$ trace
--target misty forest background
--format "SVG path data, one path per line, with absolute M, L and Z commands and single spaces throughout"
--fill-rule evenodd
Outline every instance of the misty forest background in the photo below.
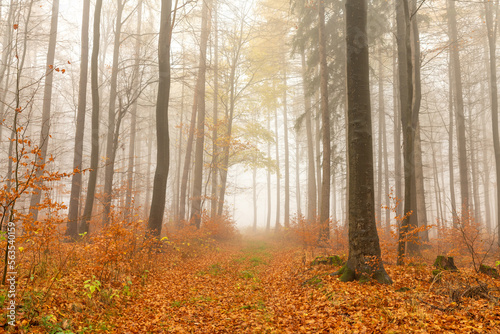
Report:
M 447 269 L 456 269 L 454 261 L 479 276 L 498 277 L 500 237 L 500 143 L 498 130 L 497 43 L 500 18 L 499 1 L 411 0 L 380 1 L 362 0 L 333 1 L 279 0 L 228 1 L 224 0 L 79 0 L 4 0 L 0 2 L 0 194 L 4 284 L 7 271 L 9 227 L 16 226 L 22 292 L 18 330 L 114 331 L 133 326 L 115 317 L 85 320 L 92 310 L 118 308 L 117 298 L 132 300 L 148 293 L 150 278 L 171 265 L 207 266 L 198 256 L 214 253 L 218 262 L 203 273 L 217 277 L 235 249 L 258 251 L 271 246 L 273 258 L 257 263 L 277 271 L 278 258 L 290 264 L 280 275 L 307 263 L 339 266 L 340 281 L 367 280 L 404 286 L 399 266 L 433 261 L 439 272 L 432 272 L 429 292 Z M 69 305 L 64 316 L 42 312 L 59 298 L 50 279 L 68 277 L 68 286 L 83 286 L 82 303 Z M 460 304 L 463 297 L 479 296 L 498 306 L 498 285 L 468 281 L 459 299 L 450 292 L 449 301 Z M 306 318 L 278 321 L 276 312 L 256 320 L 263 332 L 310 324 Z M 457 306 L 438 306 L 430 300 L 416 304 L 442 312 L 460 312 L 476 328 L 494 328 L 496 320 L 470 318 Z M 400 330 L 414 323 L 367 324 L 360 320 L 344 326 Z M 263 296 L 248 309 L 270 312 Z M 239 279 L 256 279 L 259 271 L 243 274 L 239 266 Z M 171 330 L 193 325 L 166 322 Z M 131 285 L 141 281 L 142 289 L 130 294 Z M 167 278 L 160 278 L 158 283 L 173 288 Z M 321 286 L 338 284 L 323 277 Z M 158 323 L 147 323 L 145 328 L 156 331 Z M 92 274 L 72 273 L 80 266 Z

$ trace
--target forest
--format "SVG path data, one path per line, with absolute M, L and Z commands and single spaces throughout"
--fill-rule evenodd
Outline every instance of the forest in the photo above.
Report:
M 500 0 L 70 0 L 0 0 L 0 308 L 0 333 L 500 333 L 500 147 L 498 109 L 497 44 L 500 19 Z

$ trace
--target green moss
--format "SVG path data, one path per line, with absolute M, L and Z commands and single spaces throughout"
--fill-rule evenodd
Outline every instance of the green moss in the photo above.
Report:
M 392 284 L 392 280 L 390 278 L 384 270 L 379 270 L 375 272 L 374 272 L 372 276 L 376 281 L 382 284 Z
M 479 271 L 491 277 L 496 278 L 500 278 L 500 276 L 496 268 L 491 267 L 483 264 L 481 264 L 479 268 Z
M 340 270 L 342 271 L 340 279 L 340 281 L 345 282 L 353 281 L 356 279 L 355 274 L 355 272 L 347 266 L 347 264 Z
M 340 256 L 336 255 L 333 255 L 325 257 L 323 256 L 316 257 L 314 261 L 312 261 L 310 265 L 312 266 L 319 265 L 341 266 L 344 262 Z

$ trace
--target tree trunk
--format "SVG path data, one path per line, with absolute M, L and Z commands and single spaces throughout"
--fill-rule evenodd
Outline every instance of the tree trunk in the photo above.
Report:
M 15 8 L 12 0 L 11 0 L 7 17 L 6 22 L 7 31 L 3 36 L 2 47 L 3 45 L 2 53 L 0 71 L 0 84 L 4 79 L 5 81 L 3 89 L 3 93 L 1 97 L 1 101 L 6 101 L 5 97 L 6 97 L 8 88 L 9 86 L 10 66 L 7 66 L 10 64 L 12 57 L 12 35 L 13 29 L 11 28 L 13 24 L 12 20 Z M 0 120 L 4 120 L 5 110 L 5 104 L 0 102 Z M 0 126 L 0 138 L 2 138 L 3 126 Z
M 279 145 L 278 116 L 277 109 L 275 109 L 275 129 L 276 143 L 275 141 L 276 147 L 276 178 L 277 184 L 276 189 L 277 187 L 276 196 L 276 214 L 275 231 L 279 231 L 280 229 L 280 204 L 281 206 L 280 195 L 281 188 L 280 181 L 280 166 Z
M 452 212 L 453 226 L 456 229 L 458 225 L 457 212 L 455 194 L 454 162 L 454 113 L 453 90 L 453 76 L 451 67 L 450 65 L 448 69 L 449 87 L 448 101 L 449 109 L 449 146 L 448 148 L 449 152 L 448 156 L 449 172 L 450 179 L 449 181 L 450 187 L 450 196 Z M 449 62 L 451 65 L 451 51 L 450 53 L 449 58 Z
M 401 116 L 401 108 L 399 92 L 399 77 L 397 63 L 397 56 L 398 48 L 396 38 L 395 36 L 393 40 L 396 47 L 396 56 L 393 56 L 393 94 L 394 116 L 394 163 L 395 193 L 393 197 L 395 196 L 395 214 L 397 218 L 396 219 L 396 226 L 399 230 L 400 220 L 403 215 L 403 206 L 400 204 L 403 199 L 402 188 L 402 169 L 401 136 L 402 127 Z
M 134 177 L 135 147 L 136 139 L 137 117 L 137 100 L 135 100 L 132 106 L 131 113 L 131 124 L 128 158 L 127 179 L 127 183 L 125 207 L 125 218 L 130 222 L 133 218 L 134 209 L 132 203 L 132 193 Z M 139 83 L 139 76 L 140 70 L 139 63 L 140 59 L 141 43 L 142 8 L 143 4 L 143 0 L 139 0 L 137 12 L 137 23 L 135 51 L 134 74 L 134 83 L 133 87 L 138 87 Z
M 308 222 L 312 222 L 315 218 L 317 205 L 316 196 L 316 181 L 315 164 L 314 141 L 312 133 L 312 116 L 311 118 L 312 111 L 310 98 L 307 93 L 306 82 L 306 68 L 305 53 L 303 49 L 301 53 L 302 74 L 302 78 L 305 110 L 306 128 L 307 143 L 308 165 L 307 190 L 308 188 L 307 209 L 307 214 L 306 218 Z
M 224 206 L 226 189 L 227 179 L 229 164 L 230 144 L 232 136 L 232 126 L 234 114 L 236 98 L 236 71 L 237 67 L 242 44 L 243 26 L 243 21 L 240 27 L 240 33 L 236 51 L 232 60 L 229 81 L 229 111 L 226 137 L 227 139 L 227 143 L 223 151 L 223 159 L 221 171 L 221 183 L 219 199 L 218 214 L 220 216 L 222 215 Z
M 419 220 L 417 225 L 420 227 L 427 227 L 427 212 L 425 198 L 424 178 L 422 158 L 421 140 L 420 129 L 420 123 L 419 123 L 416 130 L 415 135 L 415 170 L 416 182 L 417 204 L 417 215 Z M 429 242 L 429 237 L 427 228 L 420 232 L 420 238 L 425 242 Z
M 267 150 L 267 154 L 269 161 L 269 165 L 267 169 L 267 216 L 266 231 L 270 232 L 271 220 L 271 199 L 272 201 L 271 194 L 271 171 L 270 167 L 271 159 L 271 143 L 272 142 L 268 141 Z M 271 133 L 270 117 L 271 119 L 270 115 L 268 115 L 267 120 L 267 130 Z
M 210 32 L 210 26 L 208 22 L 208 13 L 211 7 L 211 1 L 209 0 L 207 3 L 203 2 L 202 17 L 202 25 L 200 47 L 200 55 L 198 77 L 199 85 L 197 85 L 198 109 L 195 152 L 194 180 L 193 189 L 193 197 L 191 218 L 197 228 L 201 228 L 202 190 L 204 157 L 204 141 L 205 113 L 205 93 L 206 63 L 206 54 L 208 39 Z
M 162 228 L 162 221 L 165 207 L 166 187 L 169 168 L 169 155 L 170 151 L 169 146 L 168 109 L 170 90 L 170 82 L 171 78 L 170 71 L 170 47 L 172 30 L 171 21 L 171 0 L 162 0 L 161 5 L 161 13 L 160 28 L 158 46 L 159 74 L 159 79 L 156 109 L 156 126 L 157 148 L 157 162 L 155 174 L 150 214 L 148 224 L 148 229 L 153 236 L 160 237 Z
M 81 53 L 80 76 L 77 114 L 74 153 L 73 168 L 75 173 L 72 177 L 71 193 L 70 198 L 67 229 L 65 234 L 74 239 L 78 236 L 78 217 L 82 180 L 82 172 L 83 168 L 82 164 L 83 146 L 85 124 L 86 102 L 87 95 L 88 75 L 89 38 L 89 27 L 90 5 L 90 0 L 84 0 L 83 7 L 81 38 Z
M 329 220 L 330 214 L 329 210 L 330 194 L 330 160 L 331 156 L 330 141 L 330 119 L 328 103 L 328 73 L 326 56 L 325 17 L 324 3 L 320 1 L 318 2 L 319 18 L 319 47 L 320 69 L 321 110 L 322 128 L 323 159 L 322 164 L 322 181 L 320 205 L 320 222 L 321 226 L 320 237 L 322 239 L 329 239 Z
M 80 231 L 80 233 L 89 233 L 89 220 L 91 219 L 93 206 L 94 202 L 98 168 L 99 156 L 99 106 L 100 108 L 99 97 L 98 70 L 98 62 L 100 39 L 100 26 L 102 6 L 102 0 L 96 0 L 94 15 L 93 36 L 93 48 L 91 58 L 91 82 L 92 104 L 92 115 L 91 150 L 90 173 L 88 182 L 87 193 Z
M 407 0 L 398 0 L 396 7 L 397 20 L 398 52 L 399 75 L 401 118 L 403 133 L 404 177 L 405 183 L 403 219 L 402 219 L 399 233 L 398 252 L 398 264 L 403 264 L 405 254 L 413 255 L 418 252 L 418 244 L 414 239 L 418 237 L 412 233 L 414 228 L 416 228 L 418 223 L 416 187 L 414 150 L 415 130 L 418 123 L 418 114 L 412 112 L 413 90 L 413 70 L 411 52 L 409 10 Z
M 42 120 L 39 144 L 40 153 L 39 158 L 41 163 L 47 163 L 47 156 L 50 132 L 51 113 L 52 91 L 53 75 L 55 67 L 54 61 L 57 38 L 57 33 L 59 9 L 59 0 L 53 0 L 52 6 L 50 34 L 45 72 L 45 82 L 42 109 Z M 40 202 L 43 190 L 39 189 L 33 192 L 30 203 L 30 215 L 35 222 L 38 218 L 39 209 L 38 206 Z M 35 181 L 39 187 L 43 185 L 41 179 L 43 171 L 39 169 L 36 174 L 37 180 Z
M 322 187 L 321 186 L 322 182 L 321 167 L 321 136 L 320 109 L 318 104 L 319 100 L 319 94 L 317 90 L 315 94 L 316 108 L 316 120 L 315 125 L 316 137 L 315 135 L 316 144 L 315 148 L 316 152 L 316 173 L 317 195 L 317 204 L 318 206 L 316 210 L 317 216 L 318 217 L 314 217 L 319 219 L 319 217 L 321 198 Z
M 450 43 L 451 61 L 454 87 L 455 107 L 455 113 L 457 124 L 457 132 L 458 154 L 460 180 L 461 202 L 462 217 L 464 218 L 468 217 L 470 208 L 467 158 L 466 141 L 465 125 L 464 108 L 462 86 L 461 71 L 459 52 L 459 48 L 456 17 L 455 0 L 448 0 L 448 16 Z
M 491 105 L 492 122 L 493 142 L 495 158 L 497 187 L 496 198 L 497 231 L 497 242 L 500 247 L 500 145 L 498 119 L 498 97 L 496 59 L 496 38 L 498 26 L 498 10 L 499 2 L 497 1 L 495 11 L 495 19 L 493 23 L 491 3 L 485 3 L 486 9 L 486 21 L 488 25 L 488 35 L 490 62 L 490 83 Z
M 376 216 L 375 214 L 377 225 L 378 227 L 382 227 L 382 189 L 383 167 L 382 163 L 383 159 L 383 135 L 384 127 L 383 123 L 385 122 L 384 118 L 385 114 L 384 96 L 383 79 L 384 75 L 383 71 L 382 54 L 382 50 L 379 46 L 378 59 L 378 66 L 379 70 L 378 81 L 378 119 L 379 123 L 378 140 L 378 155 L 377 160 L 378 164 L 377 173 L 377 185 L 376 208 L 375 207 Z
M 188 185 L 189 173 L 191 165 L 192 151 L 196 121 L 196 117 L 198 102 L 197 94 L 199 89 L 195 88 L 195 93 L 191 116 L 189 132 L 188 139 L 186 144 L 186 148 L 185 157 L 180 189 L 180 200 L 179 217 L 179 221 L 186 219 L 186 208 Z M 196 88 L 199 84 L 199 80 L 197 80 Z
M 212 134 L 213 140 L 212 175 L 212 183 L 211 206 L 211 214 L 212 218 L 215 218 L 217 211 L 217 196 L 219 168 L 218 167 L 218 125 L 218 101 L 219 97 L 218 62 L 219 64 L 218 55 L 219 50 L 218 47 L 218 15 L 217 0 L 213 0 L 213 8 L 212 10 L 213 14 L 214 36 L 214 58 L 213 62 L 214 72 L 214 87 L 213 116 L 213 130 Z
M 124 5 L 122 0 L 117 0 L 117 14 L 115 26 L 115 32 L 113 54 L 112 69 L 111 73 L 108 118 L 108 123 L 106 147 L 106 160 L 104 186 L 104 200 L 103 223 L 105 226 L 109 223 L 111 211 L 111 207 L 114 173 L 114 169 L 116 153 L 117 148 L 114 144 L 116 120 L 117 79 L 119 65 L 118 61 L 121 39 L 122 14 Z
M 295 144 L 296 152 L 295 150 L 296 159 L 296 163 L 295 167 L 296 175 L 295 174 L 296 180 L 296 195 L 297 213 L 298 217 L 302 216 L 301 202 L 300 177 L 300 149 L 299 134 L 297 130 L 295 133 Z
M 253 231 L 256 232 L 257 228 L 257 169 L 255 165 L 254 165 L 252 173 L 252 177 L 253 187 L 252 186 L 253 194 L 253 214 L 254 218 L 253 223 Z
M 151 189 L 152 191 L 151 182 L 151 169 L 150 167 L 152 163 L 152 148 L 153 138 L 149 137 L 147 140 L 147 146 L 148 144 L 147 151 L 146 182 L 146 190 L 144 208 L 145 209 L 144 214 L 146 216 L 148 215 L 150 210 L 151 196 Z
M 469 142 L 470 152 L 471 174 L 473 201 L 473 207 L 474 219 L 475 223 L 480 224 L 482 223 L 481 214 L 481 205 L 479 197 L 479 188 L 478 171 L 478 167 L 476 155 L 476 149 L 474 141 L 474 130 L 472 114 L 472 107 L 469 110 Z
M 373 157 L 369 79 L 369 62 L 367 32 L 367 2 L 363 0 L 346 0 L 347 87 L 348 127 L 349 209 L 349 255 L 341 277 L 342 282 L 372 277 L 381 283 L 393 283 L 384 268 L 381 257 L 381 251 L 376 227 L 374 207 L 374 190 Z
M 289 156 L 288 129 L 288 122 L 287 97 L 287 89 L 288 91 L 287 82 L 287 67 L 285 53 L 284 51 L 283 56 L 283 83 L 284 87 L 283 98 L 283 114 L 284 130 L 284 134 L 285 162 L 285 186 L 284 209 L 284 227 L 287 228 L 289 227 L 290 213 L 290 179 Z
M 412 110 L 412 114 L 414 119 L 418 119 L 421 103 L 421 64 L 420 60 L 421 56 L 420 47 L 420 41 L 418 25 L 417 2 L 416 0 L 411 0 L 411 11 L 412 15 L 410 32 L 411 52 L 413 73 L 412 77 L 413 81 Z M 422 159 L 420 128 L 420 124 L 417 120 L 415 131 L 415 173 L 416 181 L 415 188 L 417 199 L 416 203 L 417 207 L 418 226 L 423 227 L 427 227 L 427 216 L 425 200 L 425 196 L 424 179 Z M 428 230 L 426 229 L 419 234 L 424 242 L 429 242 Z

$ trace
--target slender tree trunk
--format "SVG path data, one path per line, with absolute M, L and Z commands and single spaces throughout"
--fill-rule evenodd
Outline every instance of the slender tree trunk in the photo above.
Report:
M 448 18 L 450 42 L 451 62 L 453 76 L 455 105 L 455 114 L 457 122 L 457 132 L 458 154 L 460 180 L 461 202 L 462 217 L 468 217 L 470 208 L 467 158 L 466 141 L 465 124 L 464 107 L 462 85 L 460 60 L 459 53 L 459 48 L 455 4 L 455 0 L 448 0 Z
M 483 161 L 484 179 L 484 190 L 485 212 L 485 225 L 488 235 L 492 235 L 492 227 L 493 225 L 491 219 L 492 219 L 491 215 L 490 198 L 490 165 L 488 161 L 488 150 L 485 148 L 482 149 L 483 156 L 482 163 Z M 485 123 L 483 121 L 482 128 L 483 138 L 483 142 L 487 142 L 487 138 L 484 134 L 487 132 Z
M 114 143 L 116 120 L 117 79 L 119 66 L 118 61 L 121 39 L 122 14 L 124 5 L 122 0 L 117 0 L 117 15 L 116 19 L 112 67 L 110 83 L 110 90 L 108 116 L 108 123 L 106 147 L 106 160 L 104 186 L 104 202 L 103 221 L 104 225 L 108 224 L 110 219 L 114 173 L 114 169 L 116 152 L 116 147 Z
M 281 206 L 280 195 L 281 188 L 280 181 L 280 167 L 279 144 L 279 137 L 278 116 L 277 109 L 275 109 L 275 129 L 276 143 L 275 141 L 276 147 L 276 167 L 277 165 L 276 172 L 277 189 L 276 194 L 276 214 L 275 231 L 279 231 L 281 227 L 280 220 L 280 204 Z
M 312 113 L 311 100 L 307 93 L 306 82 L 306 62 L 304 49 L 301 53 L 302 77 L 304 99 L 307 143 L 308 165 L 307 190 L 308 188 L 307 209 L 307 216 L 306 218 L 308 222 L 312 222 L 315 218 L 317 205 L 316 196 L 316 181 L 315 164 L 314 141 L 312 131 L 312 119 L 311 115 Z
M 413 112 L 412 104 L 413 98 L 413 73 L 411 51 L 409 9 L 407 0 L 398 0 L 396 5 L 397 23 L 399 77 L 401 114 L 401 118 L 403 131 L 405 192 L 404 197 L 404 218 L 401 222 L 399 234 L 398 253 L 398 264 L 403 264 L 405 254 L 413 255 L 418 252 L 418 245 L 415 239 L 417 236 L 412 233 L 413 229 L 417 227 L 418 222 L 417 205 L 414 150 L 415 134 L 415 130 L 418 123 L 418 114 Z
M 415 188 L 417 199 L 417 206 L 418 226 L 423 227 L 427 227 L 427 216 L 425 200 L 425 196 L 424 179 L 422 159 L 420 128 L 420 124 L 418 121 L 418 116 L 420 111 L 421 101 L 421 64 L 420 60 L 421 56 L 420 47 L 420 41 L 418 25 L 417 2 L 416 0 L 411 0 L 411 10 L 412 16 L 411 21 L 410 34 L 412 65 L 413 71 L 412 78 L 413 82 L 412 109 L 412 117 L 417 120 L 415 131 L 415 161 L 415 177 L 416 179 Z M 428 230 L 426 229 L 420 233 L 420 236 L 424 242 L 429 242 Z
M 98 68 L 98 62 L 100 39 L 100 26 L 102 6 L 102 0 L 96 0 L 94 15 L 93 36 L 93 48 L 91 58 L 91 81 L 92 103 L 92 115 L 91 150 L 90 173 L 88 182 L 87 193 L 80 231 L 80 233 L 89 233 L 89 221 L 92 216 L 92 211 L 94 202 L 98 168 L 99 156 L 99 110 L 100 106 L 99 99 Z
M 179 220 L 186 220 L 186 204 L 188 196 L 187 197 L 189 175 L 191 164 L 195 128 L 196 120 L 196 116 L 198 104 L 198 99 L 197 97 L 198 91 L 197 87 L 195 91 L 191 117 L 190 124 L 188 139 L 186 144 L 186 148 L 184 164 L 181 182 L 180 191 L 180 197 Z M 198 88 L 199 80 L 197 80 L 196 88 L 197 86 Z
M 257 228 L 257 169 L 255 165 L 253 168 L 252 175 L 253 188 L 252 186 L 253 193 L 253 214 L 254 218 L 253 223 L 253 231 L 256 232 Z
M 218 15 L 217 0 L 213 0 L 213 6 L 212 13 L 213 11 L 214 47 L 214 58 L 213 62 L 214 72 L 214 87 L 213 116 L 213 130 L 212 134 L 213 140 L 212 174 L 212 183 L 211 206 L 211 214 L 212 218 L 215 218 L 217 211 L 217 197 L 219 168 L 218 167 L 218 118 L 218 101 L 219 97 L 218 62 L 219 64 L 218 55 L 219 50 L 218 47 Z
M 301 201 L 301 192 L 300 187 L 301 189 L 300 180 L 300 149 L 299 134 L 297 130 L 295 133 L 295 144 L 296 152 L 295 150 L 296 159 L 296 163 L 295 167 L 296 175 L 295 174 L 296 180 L 296 198 L 297 210 L 297 214 L 299 217 L 302 216 Z
M 395 212 L 396 216 L 400 219 L 396 219 L 397 229 L 400 224 L 400 220 L 403 214 L 403 206 L 400 202 L 403 200 L 402 187 L 402 172 L 401 133 L 402 129 L 401 114 L 401 106 L 399 92 L 399 80 L 398 69 L 396 60 L 398 59 L 398 48 L 396 38 L 395 36 L 393 40 L 396 47 L 396 55 L 392 57 L 393 59 L 393 94 L 394 116 L 394 165 L 395 170 L 394 174 L 395 182 L 395 206 L 396 204 Z
M 415 132 L 415 169 L 416 181 L 417 203 L 417 214 L 419 221 L 417 226 L 423 227 L 427 227 L 427 212 L 425 198 L 424 178 L 422 156 L 421 142 L 420 127 L 420 123 L 419 123 Z M 429 242 L 429 237 L 427 228 L 420 233 L 420 238 L 425 242 Z
M 267 150 L 267 156 L 269 160 L 269 165 L 267 169 L 267 216 L 266 231 L 270 232 L 271 222 L 271 199 L 271 171 L 270 167 L 271 161 L 271 143 L 272 142 L 268 141 Z M 271 131 L 270 114 L 267 118 L 267 129 L 270 133 Z
M 486 21 L 488 25 L 488 36 L 490 60 L 490 83 L 491 105 L 492 122 L 493 142 L 495 158 L 497 187 L 496 198 L 496 207 L 497 229 L 497 242 L 500 247 L 500 145 L 498 119 L 498 96 L 497 79 L 496 56 L 496 38 L 499 18 L 498 15 L 499 2 L 497 0 L 495 6 L 495 18 L 493 23 L 491 3 L 485 3 L 486 9 Z
M 132 192 L 134 177 L 135 151 L 137 120 L 137 98 L 133 104 L 131 110 L 131 125 L 128 157 L 127 178 L 127 182 L 125 206 L 125 218 L 130 222 L 133 218 L 134 209 L 132 203 Z M 139 0 L 137 12 L 137 18 L 136 39 L 135 50 L 134 73 L 134 87 L 138 87 L 139 83 L 141 44 L 141 33 L 143 0 Z
M 89 38 L 89 26 L 90 4 L 90 0 L 84 0 L 83 5 L 81 40 L 81 53 L 80 76 L 77 114 L 74 152 L 73 169 L 75 173 L 72 177 L 72 181 L 69 208 L 67 229 L 65 234 L 73 238 L 78 237 L 78 215 L 82 182 L 82 165 L 83 145 L 85 124 L 86 102 L 87 95 L 88 75 Z
M 9 86 L 10 68 L 9 64 L 10 64 L 12 57 L 12 39 L 13 25 L 12 18 L 16 7 L 13 2 L 13 0 L 11 0 L 9 5 L 9 9 L 6 22 L 7 31 L 4 33 L 3 38 L 2 47 L 3 45 L 2 53 L 0 71 L 0 85 L 4 79 L 5 81 L 1 101 L 6 101 L 7 91 Z M 0 120 L 4 120 L 5 111 L 5 107 L 4 103 L 0 103 Z M 0 138 L 2 138 L 2 134 L 3 126 L 0 126 Z
M 159 79 L 156 109 L 156 125 L 157 147 L 157 162 L 155 174 L 150 214 L 148 224 L 148 229 L 153 236 L 159 237 L 161 234 L 166 195 L 166 187 L 169 168 L 169 157 L 170 153 L 169 144 L 168 113 L 171 75 L 170 72 L 170 47 L 172 31 L 171 20 L 172 0 L 162 0 L 161 5 L 161 13 L 160 28 L 158 46 L 159 74 Z
M 283 114 L 284 130 L 284 134 L 285 162 L 285 186 L 284 209 L 284 227 L 287 228 L 289 227 L 290 213 L 290 178 L 289 155 L 288 130 L 288 126 L 287 93 L 288 89 L 287 84 L 287 66 L 286 61 L 285 52 L 283 52 L 283 82 L 284 87 L 283 98 Z
M 148 216 L 151 206 L 150 207 L 151 201 L 151 189 L 152 191 L 151 182 L 151 169 L 150 167 L 152 163 L 152 150 L 153 138 L 149 137 L 147 140 L 147 154 L 146 187 L 145 202 L 144 206 L 145 212 L 144 211 L 145 216 Z
M 319 218 L 321 198 L 322 186 L 321 188 L 322 181 L 322 177 L 321 170 L 322 172 L 321 163 L 321 133 L 320 112 L 319 107 L 317 102 L 316 105 L 316 120 L 315 124 L 316 138 L 316 147 L 315 145 L 316 153 L 316 173 L 317 195 L 317 204 L 318 206 L 316 212 L 317 213 L 315 218 Z M 319 102 L 319 94 L 317 90 L 315 96 L 315 101 Z
M 210 26 L 208 22 L 208 13 L 212 5 L 210 0 L 208 0 L 207 3 L 203 2 L 202 17 L 202 26 L 200 48 L 200 56 L 198 76 L 200 85 L 197 85 L 198 109 L 195 152 L 194 180 L 193 189 L 193 197 L 191 219 L 194 219 L 194 223 L 197 228 L 201 227 L 202 191 L 204 156 L 204 141 L 205 137 L 204 133 L 205 121 L 205 82 L 207 65 L 206 64 L 206 55 L 208 39 L 210 32 Z
M 455 195 L 455 189 L 454 166 L 454 117 L 453 86 L 453 78 L 452 69 L 450 65 L 448 69 L 449 85 L 449 96 L 448 98 L 449 112 L 449 151 L 448 157 L 450 181 L 449 179 L 450 189 L 450 195 L 452 214 L 453 223 L 453 227 L 456 228 L 458 223 L 457 214 L 456 202 Z M 450 54 L 450 63 L 451 65 L 451 51 Z
M 323 158 L 322 165 L 322 181 L 320 207 L 320 221 L 321 227 L 320 238 L 325 239 L 329 239 L 329 226 L 330 210 L 329 206 L 330 198 L 330 160 L 331 156 L 330 141 L 330 119 L 328 103 L 328 73 L 326 57 L 325 17 L 324 8 L 324 3 L 320 1 L 318 2 L 319 18 L 319 47 L 320 69 L 321 108 L 322 130 Z
M 368 45 L 367 30 L 367 2 L 363 0 L 346 0 L 347 82 L 348 128 L 349 206 L 349 255 L 341 277 L 342 282 L 371 277 L 381 283 L 393 283 L 384 268 L 381 257 L 381 251 L 376 227 L 374 207 L 374 190 L 373 157 L 370 98 Z
M 385 110 L 384 100 L 383 81 L 384 74 L 383 71 L 382 54 L 382 50 L 379 46 L 378 59 L 379 74 L 378 77 L 378 114 L 379 118 L 378 145 L 378 154 L 377 181 L 377 185 L 376 208 L 375 207 L 376 216 L 375 214 L 377 225 L 378 227 L 382 227 L 382 189 L 383 167 L 383 138 Z
M 473 205 L 474 221 L 478 224 L 482 224 L 481 213 L 481 205 L 479 197 L 479 189 L 478 172 L 478 168 L 476 154 L 476 149 L 474 141 L 474 128 L 473 121 L 472 108 L 469 108 L 469 143 L 470 153 L 471 175 L 472 193 Z
M 53 0 L 52 6 L 51 23 L 50 33 L 45 72 L 45 82 L 42 109 L 42 122 L 39 143 L 40 153 L 39 158 L 42 163 L 47 163 L 47 156 L 50 132 L 51 113 L 52 91 L 53 75 L 55 67 L 55 53 L 57 37 L 57 33 L 59 9 L 59 0 Z M 41 188 L 32 194 L 30 205 L 30 215 L 35 222 L 38 218 L 38 206 L 40 202 L 42 194 Z M 40 180 L 43 170 L 38 170 L 36 174 L 38 187 L 42 185 Z

